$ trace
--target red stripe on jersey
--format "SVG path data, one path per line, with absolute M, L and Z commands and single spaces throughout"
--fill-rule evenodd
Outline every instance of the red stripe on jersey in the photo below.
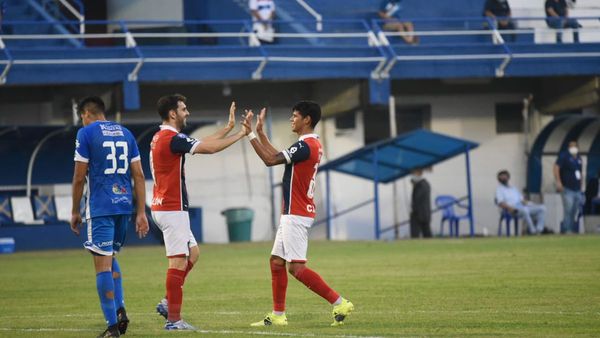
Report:
M 308 159 L 299 162 L 293 163 L 289 201 L 289 214 L 313 218 L 317 215 L 314 202 L 314 194 L 316 183 L 316 175 L 323 152 L 320 142 L 318 138 L 310 136 L 303 139 L 309 147 L 310 151 L 310 155 Z
M 161 128 L 153 137 L 151 144 L 150 164 L 154 181 L 151 210 L 156 211 L 181 211 L 184 209 L 183 204 L 182 179 L 183 171 L 182 164 L 184 154 L 177 154 L 172 152 L 170 146 L 171 140 L 177 133 L 173 128 Z

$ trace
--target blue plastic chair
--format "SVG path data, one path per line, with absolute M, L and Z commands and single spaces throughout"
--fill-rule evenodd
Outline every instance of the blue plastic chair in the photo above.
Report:
M 34 209 L 34 213 L 35 219 L 42 220 L 45 222 L 53 222 L 57 221 L 57 216 L 55 204 L 52 196 L 44 195 L 40 195 L 36 196 L 33 196 L 32 199 Z
M 444 237 L 444 223 L 448 222 L 450 237 L 458 237 L 459 233 L 459 226 L 460 220 L 469 218 L 468 212 L 468 208 L 465 206 L 460 204 L 458 200 L 454 196 L 448 195 L 441 195 L 436 197 L 435 201 L 435 205 L 442 210 L 442 217 L 440 227 L 440 235 Z M 455 205 L 462 208 L 467 209 L 467 213 L 460 215 L 456 215 L 454 208 Z
M 498 226 L 498 237 L 502 236 L 502 226 L 504 221 L 506 228 L 506 236 L 509 237 L 511 236 L 511 232 L 510 227 L 511 222 L 514 221 L 514 228 L 515 236 L 519 236 L 519 227 L 518 216 L 515 214 L 509 212 L 508 210 L 501 208 L 501 212 L 499 221 Z

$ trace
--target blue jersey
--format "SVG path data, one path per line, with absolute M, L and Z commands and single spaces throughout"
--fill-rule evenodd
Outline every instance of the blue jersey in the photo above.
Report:
M 133 202 L 130 163 L 140 160 L 139 150 L 134 137 L 128 129 L 114 122 L 108 121 L 97 121 L 80 129 L 77 134 L 75 154 L 75 161 L 88 163 L 86 203 L 86 219 L 102 216 L 131 214 L 133 210 Z

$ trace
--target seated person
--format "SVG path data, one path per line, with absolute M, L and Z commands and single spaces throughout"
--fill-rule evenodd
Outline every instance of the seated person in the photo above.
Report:
M 574 42 L 579 43 L 579 35 L 577 29 L 582 27 L 577 20 L 569 18 L 568 17 L 569 14 L 567 5 L 566 0 L 546 0 L 545 6 L 546 16 L 547 17 L 546 21 L 548 26 L 556 29 L 571 28 L 575 29 L 573 36 L 574 36 Z M 557 42 L 560 43 L 562 42 L 562 34 L 557 32 Z
M 486 0 L 484 11 L 483 15 L 490 18 L 493 22 L 495 28 L 499 30 L 512 30 L 516 29 L 514 22 L 510 19 L 511 15 L 511 10 L 509 4 L 507 0 Z M 513 43 L 516 39 L 516 34 L 510 34 L 510 39 Z M 496 18 L 500 17 L 500 19 Z
M 383 0 L 380 7 L 378 14 L 381 19 L 385 21 L 383 29 L 389 31 L 406 32 L 410 34 L 401 36 L 406 43 L 411 44 L 418 44 L 418 38 L 413 34 L 414 28 L 412 22 L 404 21 L 401 20 L 400 14 L 402 10 L 401 0 Z
M 531 202 L 524 199 L 522 195 L 517 188 L 509 185 L 510 173 L 506 170 L 502 170 L 497 174 L 497 178 L 500 184 L 498 186 L 496 190 L 496 203 L 503 209 L 514 215 L 516 215 L 527 223 L 528 234 L 541 234 L 552 233 L 544 225 L 546 209 L 544 205 L 539 205 Z M 533 219 L 535 219 L 535 223 L 534 225 Z
M 585 191 L 585 197 L 584 214 L 600 214 L 600 193 L 599 189 L 600 181 L 600 170 L 598 170 L 596 177 L 593 177 L 588 180 Z

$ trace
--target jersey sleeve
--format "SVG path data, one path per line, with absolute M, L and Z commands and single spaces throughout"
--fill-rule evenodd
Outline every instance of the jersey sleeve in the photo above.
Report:
M 182 133 L 180 133 L 172 137 L 170 144 L 170 148 L 173 153 L 182 154 L 188 153 L 193 154 L 195 149 L 201 142 L 198 140 L 190 137 Z
M 81 128 L 78 132 L 76 137 L 75 148 L 74 161 L 88 163 L 90 155 L 89 152 L 89 144 L 86 135 L 87 135 L 84 128 Z
M 138 146 L 136 141 L 134 137 L 129 130 L 125 130 L 128 136 L 130 152 L 130 161 L 131 163 L 142 160 L 140 155 Z
M 286 160 L 287 164 L 299 162 L 306 160 L 310 157 L 310 149 L 308 145 L 305 141 L 298 141 L 287 149 L 281 152 L 284 156 Z

